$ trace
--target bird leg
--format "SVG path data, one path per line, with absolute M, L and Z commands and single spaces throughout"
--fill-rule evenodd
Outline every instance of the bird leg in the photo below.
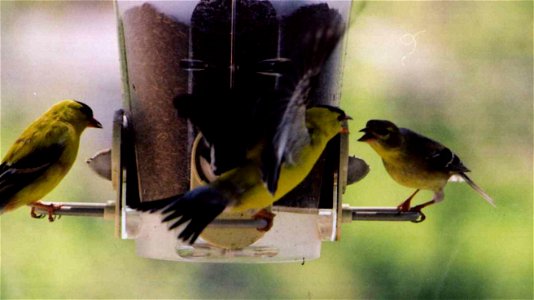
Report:
M 35 209 L 39 208 L 47 210 L 48 218 L 49 221 L 52 222 L 55 220 L 56 216 L 54 215 L 56 210 L 59 210 L 62 206 L 63 205 L 45 204 L 44 204 L 38 201 L 33 203 L 29 205 L 31 208 L 31 217 L 34 218 L 42 218 L 45 216 L 42 214 L 37 214 Z
M 401 212 L 406 212 L 410 211 L 411 205 L 411 201 L 414 196 L 421 190 L 418 189 L 410 195 L 405 201 L 398 206 L 397 205 L 397 209 Z
M 410 211 L 414 212 L 418 212 L 421 216 L 421 218 L 417 220 L 416 220 L 412 222 L 418 223 L 424 221 L 426 218 L 425 214 L 423 214 L 421 210 L 426 207 L 438 202 L 442 201 L 444 197 L 444 193 L 443 190 L 440 190 L 436 192 L 431 200 L 422 204 L 416 206 L 410 209 Z
M 265 232 L 269 231 L 272 228 L 273 224 L 273 220 L 276 215 L 273 213 L 265 209 L 263 209 L 259 211 L 259 212 L 255 214 L 253 218 L 256 220 L 261 219 L 265 220 L 267 223 L 267 225 L 261 228 L 257 228 L 258 231 Z

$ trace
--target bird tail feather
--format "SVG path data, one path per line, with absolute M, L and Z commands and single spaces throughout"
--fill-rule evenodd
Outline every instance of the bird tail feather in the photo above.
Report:
M 208 186 L 204 186 L 191 190 L 185 194 L 148 202 L 142 202 L 132 208 L 137 210 L 152 213 L 160 211 L 164 216 L 162 223 L 170 222 L 169 231 L 187 222 L 189 222 L 183 230 L 179 233 L 178 238 L 192 245 L 202 232 L 219 214 L 223 212 L 229 202 L 217 189 Z
M 458 174 L 460 175 L 459 176 L 473 188 L 476 192 L 480 194 L 483 199 L 493 206 L 496 207 L 495 201 L 494 201 L 492 197 L 491 197 L 481 188 L 472 180 L 464 173 L 462 172 Z
M 154 213 L 163 209 L 171 204 L 176 198 L 181 197 L 181 195 L 179 196 L 175 196 L 163 199 L 141 202 L 133 204 L 129 204 L 130 208 L 136 209 L 136 210 L 144 212 Z

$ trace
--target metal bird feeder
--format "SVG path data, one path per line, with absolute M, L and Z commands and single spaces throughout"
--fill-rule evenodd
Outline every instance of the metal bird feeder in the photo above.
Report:
M 340 135 L 331 141 L 307 179 L 270 208 L 276 215 L 271 229 L 266 233 L 256 230 L 264 225 L 261 220 L 253 220 L 250 215 L 222 215 L 211 223 L 192 246 L 181 242 L 176 238 L 183 226 L 169 232 L 166 224 L 161 224 L 161 214 L 140 213 L 128 208 L 132 203 L 156 200 L 184 193 L 210 179 L 209 172 L 196 157 L 198 135 L 194 128 L 174 109 L 173 100 L 179 94 L 209 93 L 215 97 L 230 87 L 244 89 L 253 96 L 278 88 L 278 70 L 284 67 L 285 52 L 295 46 L 291 43 L 307 29 L 306 23 L 317 21 L 325 10 L 334 10 L 348 23 L 352 1 L 326 0 L 303 1 L 281 0 L 264 1 L 254 0 L 203 0 L 199 1 L 116 1 L 123 73 L 124 109 L 116 113 L 113 128 L 113 145 L 111 150 L 112 180 L 118 196 L 115 203 L 87 207 L 82 204 L 64 204 L 58 214 L 114 216 L 117 235 L 124 239 L 135 239 L 138 255 L 150 258 L 180 261 L 207 262 L 277 262 L 311 260 L 319 257 L 322 242 L 339 240 L 341 222 L 356 220 L 417 220 L 418 213 L 400 213 L 394 208 L 352 208 L 342 205 L 342 196 L 347 183 L 347 171 L 349 158 L 347 135 Z M 318 79 L 319 83 L 311 92 L 309 102 L 339 106 L 345 41 L 343 39 L 327 62 Z M 290 23 L 300 26 L 284 26 Z

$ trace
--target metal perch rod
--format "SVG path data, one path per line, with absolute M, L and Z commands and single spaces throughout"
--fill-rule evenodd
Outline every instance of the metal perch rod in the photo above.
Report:
M 354 221 L 417 221 L 423 216 L 418 212 L 414 212 L 410 211 L 404 212 L 399 211 L 396 207 L 343 207 L 343 219 L 346 220 L 346 219 Z
M 103 218 L 108 219 L 108 215 L 110 218 L 114 218 L 115 205 L 114 201 L 109 201 L 105 203 L 70 202 L 41 202 L 42 204 L 49 205 L 51 204 L 59 208 L 54 211 L 54 214 L 60 216 L 74 216 L 95 217 L 99 217 Z M 47 210 L 41 207 L 35 207 L 35 212 L 44 215 L 48 213 Z
M 343 221 L 416 221 L 421 218 L 420 212 L 401 212 L 395 207 L 359 207 L 343 206 Z M 61 207 L 55 211 L 55 215 L 66 216 L 75 216 L 98 217 L 109 219 L 114 219 L 115 204 L 113 200 L 106 203 L 91 203 L 69 202 L 43 202 L 43 204 L 53 204 Z M 216 220 L 209 226 L 220 227 L 247 227 L 260 228 L 266 226 L 266 221 L 262 219 L 254 220 L 228 220 Z M 35 212 L 39 213 L 46 214 L 47 210 L 38 207 Z
M 52 204 L 59 208 L 54 211 L 54 215 L 63 216 L 94 217 L 108 219 L 114 219 L 115 205 L 114 201 L 109 201 L 106 203 L 96 203 L 74 202 L 42 202 L 43 204 L 48 205 Z M 234 220 L 228 219 L 226 220 L 215 220 L 209 225 L 213 227 L 226 228 L 230 227 L 233 228 L 259 228 L 266 227 L 268 224 L 266 220 L 260 219 L 241 220 L 237 219 Z M 35 213 L 44 215 L 48 213 L 46 209 L 39 207 L 35 207 Z

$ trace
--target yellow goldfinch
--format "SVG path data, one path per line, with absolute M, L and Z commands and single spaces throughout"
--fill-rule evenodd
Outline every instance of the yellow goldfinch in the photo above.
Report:
M 278 187 L 280 171 L 284 164 L 294 164 L 294 153 L 309 142 L 306 138 L 310 128 L 301 125 L 307 122 L 309 117 L 306 112 L 309 96 L 312 90 L 321 88 L 318 79 L 324 69 L 324 65 L 345 32 L 345 25 L 339 12 L 323 3 L 304 7 L 294 12 L 292 16 L 286 20 L 285 29 L 288 36 L 295 34 L 290 42 L 289 61 L 294 68 L 288 68 L 281 78 L 280 85 L 280 94 L 273 97 L 275 101 L 268 98 L 268 102 L 278 102 L 285 106 L 281 109 L 274 107 L 269 110 L 276 112 L 268 117 L 275 120 L 274 126 L 267 130 L 267 135 L 273 136 L 272 142 L 267 144 L 262 156 L 262 178 L 270 192 L 274 195 Z M 291 91 L 286 95 L 286 91 Z
M 101 123 L 94 119 L 92 109 L 85 104 L 74 100 L 63 100 L 55 105 L 27 127 L 7 152 L 0 166 L 0 214 L 14 209 L 24 205 L 32 205 L 32 217 L 38 217 L 34 212 L 34 207 L 42 207 L 48 210 L 49 221 L 54 221 L 53 213 L 57 207 L 43 204 L 38 201 L 55 188 L 67 173 L 75 161 L 79 146 L 80 136 L 86 127 L 102 128 Z
M 204 143 L 208 145 L 202 156 L 212 165 L 213 173 L 219 175 L 243 164 L 250 149 L 263 140 L 270 140 L 263 149 L 261 166 L 262 178 L 271 193 L 276 191 L 281 164 L 287 160 L 291 163 L 293 150 L 299 147 L 298 143 L 306 143 L 305 111 L 308 107 L 328 103 L 329 99 L 323 99 L 314 94 L 315 99 L 309 101 L 310 90 L 317 93 L 324 78 L 319 78 L 326 62 L 338 44 L 345 31 L 345 25 L 342 17 L 336 9 L 330 8 L 326 3 L 305 5 L 283 19 L 280 23 L 281 29 L 272 28 L 281 37 L 271 40 L 266 36 L 258 36 L 249 41 L 253 36 L 252 29 L 246 29 L 241 37 L 237 31 L 235 39 L 248 41 L 236 47 L 239 54 L 238 65 L 235 69 L 235 82 L 229 88 L 225 83 L 228 67 L 220 62 L 227 61 L 226 53 L 209 51 L 209 55 L 197 54 L 208 64 L 201 76 L 196 77 L 192 94 L 182 94 L 177 96 L 174 103 L 180 115 L 189 119 L 194 126 L 202 133 Z M 264 45 L 270 43 L 281 44 L 270 50 L 283 46 L 279 51 L 269 52 Z M 202 31 L 219 33 L 219 28 L 206 27 Z M 200 38 L 213 39 L 211 35 L 204 33 Z M 279 55 L 273 58 L 267 55 Z
M 284 163 L 281 168 L 276 192 L 272 194 L 263 182 L 260 168 L 261 152 L 265 143 L 258 144 L 256 148 L 249 152 L 246 162 L 241 166 L 224 173 L 211 183 L 194 189 L 183 195 L 155 201 L 143 202 L 136 209 L 153 212 L 161 210 L 166 216 L 162 222 L 173 222 L 170 230 L 186 222 L 190 221 L 184 230 L 180 233 L 179 238 L 192 244 L 208 224 L 224 211 L 233 212 L 240 212 L 248 210 L 260 210 L 270 205 L 297 186 L 309 173 L 330 140 L 339 133 L 346 132 L 342 126 L 343 121 L 349 119 L 342 110 L 334 107 L 318 106 L 306 109 L 306 127 L 309 133 L 306 139 L 306 143 L 292 153 L 292 163 Z
M 375 150 L 382 159 L 385 167 L 390 176 L 401 185 L 417 189 L 410 197 L 399 206 L 400 211 L 415 211 L 420 212 L 424 207 L 443 200 L 444 196 L 443 188 L 450 179 L 460 179 L 465 181 L 489 203 L 495 207 L 493 199 L 487 194 L 465 174 L 469 170 L 461 161 L 459 157 L 446 147 L 437 142 L 405 128 L 399 128 L 390 121 L 382 120 L 369 120 L 365 128 L 360 131 L 365 133 L 358 141 L 366 142 Z M 430 190 L 434 192 L 433 198 L 429 201 L 411 208 L 410 204 L 411 200 L 420 189 Z M 420 222 L 425 219 L 424 213 Z

